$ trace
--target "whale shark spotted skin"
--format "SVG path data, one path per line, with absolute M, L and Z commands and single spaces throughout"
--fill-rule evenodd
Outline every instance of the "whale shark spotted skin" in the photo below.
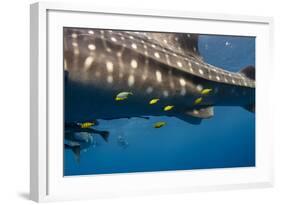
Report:
M 125 31 L 81 28 L 72 28 L 64 27 L 64 81 L 65 97 L 64 101 L 65 111 L 65 121 L 84 121 L 90 119 L 113 119 L 150 116 L 172 116 L 194 124 L 200 123 L 201 119 L 209 118 L 214 115 L 213 106 L 241 106 L 253 112 L 255 107 L 255 70 L 254 66 L 249 66 L 237 73 L 227 71 L 204 62 L 198 50 L 198 34 Z M 127 100 L 116 101 L 115 96 L 121 92 L 130 92 L 134 95 L 129 96 Z M 169 105 L 175 106 L 171 111 L 164 111 L 163 107 Z M 156 98 L 160 100 L 154 105 L 150 105 L 149 101 Z M 211 89 L 211 92 L 206 95 L 201 94 L 204 89 Z M 193 103 L 202 96 L 200 103 Z

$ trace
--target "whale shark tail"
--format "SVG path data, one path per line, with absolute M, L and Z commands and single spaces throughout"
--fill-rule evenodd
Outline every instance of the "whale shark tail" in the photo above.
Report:
M 246 77 L 252 80 L 255 80 L 255 67 L 250 65 L 251 66 L 248 66 L 240 70 L 239 73 L 243 74 Z M 255 104 L 254 102 L 251 104 L 243 107 L 247 110 L 251 112 L 255 112 Z

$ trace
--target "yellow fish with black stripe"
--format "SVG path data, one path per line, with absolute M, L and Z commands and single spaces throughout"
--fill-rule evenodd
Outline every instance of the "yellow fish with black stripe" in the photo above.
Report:
M 83 128 L 89 128 L 95 125 L 95 123 L 93 122 L 84 122 L 79 124 L 81 128 L 85 129 Z

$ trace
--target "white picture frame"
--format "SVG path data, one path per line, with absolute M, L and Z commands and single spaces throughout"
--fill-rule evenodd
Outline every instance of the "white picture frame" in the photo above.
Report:
M 193 191 L 217 190 L 273 186 L 273 133 L 271 124 L 262 119 L 269 119 L 272 112 L 267 106 L 269 100 L 267 96 L 270 89 L 270 81 L 269 74 L 275 73 L 272 64 L 273 36 L 273 19 L 269 17 L 240 16 L 220 14 L 173 11 L 142 10 L 118 8 L 98 8 L 94 5 L 66 3 L 42 3 L 31 4 L 30 23 L 30 63 L 31 67 L 30 78 L 30 116 L 31 120 L 30 137 L 30 198 L 36 202 L 58 200 L 87 199 L 103 197 L 128 196 L 133 195 L 186 192 Z M 53 68 L 62 65 L 62 42 L 60 33 L 63 26 L 118 29 L 163 31 L 185 31 L 202 33 L 246 35 L 256 36 L 256 63 L 257 67 L 256 114 L 256 168 L 237 168 L 202 170 L 176 171 L 145 173 L 121 174 L 75 177 L 63 177 L 63 160 L 62 93 L 62 69 L 56 72 Z M 189 29 L 180 27 L 184 24 L 193 25 Z M 152 21 L 157 21 L 157 27 L 153 24 L 148 24 Z M 99 19 L 99 21 L 92 21 L 92 19 Z

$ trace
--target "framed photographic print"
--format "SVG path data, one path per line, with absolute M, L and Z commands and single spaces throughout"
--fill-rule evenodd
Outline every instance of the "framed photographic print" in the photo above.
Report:
M 272 19 L 267 17 L 255 17 L 183 12 L 98 8 L 92 5 L 84 5 L 48 3 L 31 4 L 31 195 L 31 199 L 37 201 L 61 200 L 166 193 L 272 186 L 272 125 L 264 120 L 272 113 L 268 108 L 269 70 L 273 72 L 272 61 Z

